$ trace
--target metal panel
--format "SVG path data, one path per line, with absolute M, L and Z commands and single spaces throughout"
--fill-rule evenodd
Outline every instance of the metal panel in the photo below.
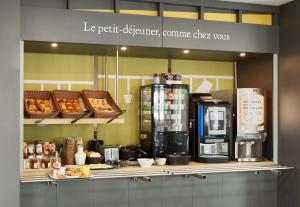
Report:
M 103 0 L 99 1 L 93 0 L 69 0 L 69 9 L 106 9 L 113 10 L 114 8 L 114 0 Z
M 89 180 L 82 180 L 84 181 L 76 180 L 71 180 L 67 181 L 63 181 L 58 183 L 57 192 L 57 207 L 83 207 L 81 206 L 88 207 L 93 207 L 93 181 Z
M 193 178 L 193 207 L 221 207 L 222 205 L 222 175 L 220 174 L 211 174 L 206 177 L 206 179 Z
M 40 206 L 47 207 L 55 207 L 56 205 L 56 186 L 49 186 L 48 183 L 40 182 L 42 183 L 25 183 L 21 184 L 21 199 L 20 206 L 23 207 L 42 207 Z
M 1 97 L 0 108 L 3 110 L 0 118 L 0 125 L 1 137 L 0 137 L 2 149 L 0 151 L 0 163 L 2 164 L 0 172 L 0 206 L 15 207 L 19 206 L 20 200 L 20 192 L 19 175 L 20 171 L 19 164 L 20 152 L 19 148 L 20 144 L 20 117 L 20 47 L 19 43 L 20 29 L 20 0 L 2 0 L 0 8 L 0 23 L 1 27 L 0 38 L 0 69 L 1 73 L 0 78 L 0 91 Z
M 266 90 L 267 104 L 267 119 L 266 123 L 267 129 L 267 138 L 264 143 L 263 154 L 269 160 L 273 160 L 273 129 L 275 130 L 273 126 L 273 116 L 274 112 L 273 107 L 273 89 L 274 91 L 273 85 L 274 81 L 273 80 L 273 55 L 263 55 L 263 56 L 246 59 L 242 59 L 237 62 L 237 84 L 238 88 L 262 88 Z
M 257 174 L 252 173 L 241 173 L 227 174 L 223 174 L 223 207 L 269 207 L 277 207 L 277 174 L 270 172 L 260 172 Z
M 278 203 L 279 207 L 288 207 L 286 206 L 300 207 L 300 160 L 299 151 L 300 141 L 299 137 L 300 131 L 300 112 L 299 108 L 300 102 L 300 92 L 299 94 L 300 83 L 299 79 L 300 73 L 299 67 L 300 63 L 300 43 L 299 39 L 300 33 L 299 21 L 300 17 L 300 1 L 294 1 L 280 7 L 280 43 L 279 66 L 279 145 L 279 154 L 278 158 L 280 163 L 287 164 L 296 168 L 293 172 L 285 172 L 283 175 L 279 177 L 279 194 Z
M 129 185 L 129 206 L 132 207 L 162 207 L 162 195 L 163 191 L 162 188 L 162 184 L 163 178 L 161 177 L 153 177 L 151 182 L 145 182 L 140 180 L 138 181 L 134 181 L 130 178 Z
M 104 206 L 107 207 L 127 207 L 128 205 L 128 180 L 129 179 L 126 178 L 122 179 L 104 179 L 94 180 L 94 207 Z
M 189 177 L 181 176 L 166 176 L 165 178 L 164 176 L 163 187 L 163 207 L 180 207 L 187 206 L 192 207 L 193 205 L 193 190 L 192 186 L 193 179 Z
M 231 173 L 229 174 L 223 174 L 223 199 L 222 206 L 225 207 L 260 207 L 259 195 L 261 192 L 260 193 L 259 188 L 257 185 L 259 182 L 258 178 L 253 174 L 255 173 Z
M 262 203 L 259 205 L 262 207 L 274 207 L 278 206 L 277 204 L 278 196 L 277 198 L 278 177 L 275 173 L 269 172 L 261 172 L 262 176 L 261 177 L 262 181 L 259 183 L 263 183 L 262 189 L 262 193 L 260 193 L 260 200 L 262 200 Z
M 153 6 L 148 7 L 151 2 L 153 4 L 162 3 L 166 4 L 167 8 L 174 6 L 178 6 L 176 11 L 181 11 L 185 10 L 184 6 L 190 6 L 188 7 L 196 6 L 194 7 L 203 6 L 209 8 L 223 9 L 232 10 L 239 10 L 259 12 L 270 13 L 279 13 L 279 8 L 275 6 L 267 6 L 254 4 L 238 3 L 218 1 L 208 0 L 183 0 L 185 1 L 179 0 L 127 0 L 122 2 L 122 8 L 131 9 L 138 9 L 140 8 L 149 9 Z M 103 0 L 99 1 L 91 0 L 69 0 L 69 4 L 71 9 L 80 9 L 84 8 L 95 9 L 101 9 L 108 8 L 104 5 L 113 4 L 114 0 Z
M 267 53 L 274 53 L 278 52 L 278 26 L 270 26 L 252 25 L 204 21 L 170 18 L 141 16 L 118 14 L 110 14 L 91 12 L 75 11 L 22 7 L 22 31 L 21 35 L 24 40 L 41 41 L 52 41 L 72 43 L 102 44 L 111 45 L 145 46 L 152 47 L 179 48 L 199 49 L 204 50 L 256 52 Z M 154 32 L 150 35 L 128 34 L 128 28 L 133 25 L 136 28 L 149 29 Z M 177 33 L 182 32 L 189 32 L 192 38 L 170 36 L 168 32 L 173 32 Z M 210 39 L 204 38 L 198 38 L 198 29 L 200 33 L 209 33 Z M 99 32 L 99 26 L 112 26 L 111 29 L 106 28 L 106 32 Z M 226 40 L 220 40 L 213 35 L 224 34 Z M 113 26 L 118 26 L 118 32 L 114 32 Z
M 162 17 L 155 17 L 139 16 L 138 19 L 135 15 L 115 14 L 101 13 L 93 12 L 75 11 L 55 9 L 35 8 L 23 7 L 21 13 L 21 18 L 22 22 L 21 27 L 21 35 L 24 40 L 47 41 L 51 41 L 75 43 L 97 44 L 120 45 L 142 46 L 157 47 L 162 47 L 162 38 L 155 34 L 160 34 L 162 29 Z M 152 34 L 150 35 L 129 34 L 129 28 L 132 24 L 137 28 L 150 29 Z M 99 26 L 111 26 L 111 29 L 107 28 L 106 32 L 99 32 Z M 114 32 L 113 26 L 119 27 L 118 32 Z M 90 26 L 94 26 L 92 30 Z M 95 28 L 95 32 L 91 31 Z
M 279 13 L 279 7 L 273 6 L 267 6 L 254 4 L 238 3 L 228 2 L 224 1 L 204 0 L 184 0 L 186 1 L 178 0 L 131 0 L 129 1 L 148 2 L 158 2 L 168 4 L 180 5 L 193 6 L 201 6 L 213 8 L 224 9 L 234 9 L 239 10 L 239 9 L 247 11 L 265 12 L 274 13 Z
M 68 1 L 69 0 L 50 0 L 52 1 L 46 0 L 21 0 L 21 6 L 27 6 L 47 8 L 52 8 L 67 9 Z
M 250 52 L 273 53 L 278 52 L 278 36 L 279 30 L 278 26 L 269 26 L 253 25 L 229 23 L 217 22 L 201 21 L 184 19 L 164 18 L 163 21 L 164 34 L 163 41 L 163 47 L 172 48 L 202 49 L 232 51 Z M 220 34 L 226 39 L 220 40 L 214 36 Z M 172 31 L 178 31 L 183 33 L 181 35 L 177 33 Z

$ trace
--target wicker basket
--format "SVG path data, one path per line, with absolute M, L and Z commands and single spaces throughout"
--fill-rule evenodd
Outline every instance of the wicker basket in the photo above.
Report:
M 83 117 L 86 113 L 87 115 L 87 104 L 84 99 L 82 93 L 78 91 L 74 91 L 58 90 L 54 90 L 53 93 L 54 103 L 55 103 L 58 110 L 60 111 L 62 119 L 63 118 L 74 118 Z M 79 100 L 81 108 L 85 111 L 83 112 L 63 112 L 59 106 L 58 101 L 60 99 L 75 100 Z M 86 116 L 85 118 L 87 118 Z
M 109 92 L 105 91 L 96 91 L 88 90 L 84 90 L 82 91 L 89 110 L 93 111 L 93 116 L 96 118 L 116 118 L 125 112 L 126 111 L 121 110 L 117 104 L 115 102 L 111 96 Z M 95 110 L 95 109 L 88 100 L 89 98 L 100 99 L 106 99 L 108 103 L 112 108 L 115 111 L 111 112 L 106 112 Z
M 24 111 L 25 117 L 30 118 L 39 118 L 43 119 L 44 118 L 52 118 L 56 117 L 59 113 L 59 112 L 54 101 L 52 94 L 50 91 L 24 91 Z M 29 99 L 33 99 L 48 100 L 52 106 L 52 112 L 48 113 L 39 113 L 29 112 L 28 108 L 28 104 L 25 101 Z

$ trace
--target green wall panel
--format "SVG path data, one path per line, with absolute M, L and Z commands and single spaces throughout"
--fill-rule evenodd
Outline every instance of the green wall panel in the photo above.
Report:
M 125 103 L 124 95 L 128 93 L 127 88 L 127 79 L 122 79 L 122 76 L 151 76 L 155 73 L 167 72 L 168 64 L 168 60 L 164 59 L 138 58 L 120 57 L 119 68 L 119 74 L 121 79 L 119 81 L 119 102 L 120 108 L 128 111 L 124 114 L 125 124 L 117 125 L 98 125 L 98 136 L 105 141 L 106 144 L 120 144 L 125 145 L 138 143 L 139 139 L 139 89 L 142 84 L 151 84 L 152 80 L 131 79 L 129 89 L 132 99 L 130 104 Z M 42 80 L 65 81 L 93 81 L 93 69 L 94 61 L 93 56 L 79 55 L 45 54 L 31 53 L 25 53 L 25 58 L 24 62 L 25 66 L 24 76 L 24 80 Z M 83 136 L 86 143 L 92 136 L 92 125 L 74 125 L 76 126 L 48 126 L 44 127 L 28 126 L 24 126 L 24 136 L 25 140 L 32 141 L 36 139 L 52 140 L 57 142 L 62 143 L 64 137 L 71 136 Z M 186 60 L 172 60 L 172 70 L 180 74 L 187 75 L 231 76 L 233 76 L 234 66 L 233 62 L 196 61 Z M 106 65 L 108 70 L 108 74 L 114 75 L 116 67 L 116 58 L 108 56 Z M 233 80 L 229 80 L 219 79 L 219 89 L 229 89 L 233 87 Z M 98 57 L 98 74 L 104 75 L 105 61 L 105 57 Z M 204 79 L 202 78 L 192 78 L 192 92 L 195 92 Z M 115 95 L 115 79 L 108 79 L 108 90 L 114 98 Z M 40 84 L 25 83 L 24 86 L 25 90 L 40 90 Z M 93 85 L 71 85 L 72 90 L 93 89 Z M 105 86 L 105 82 L 103 78 L 98 78 L 98 90 L 104 90 Z M 58 84 L 44 84 L 44 90 L 53 90 L 57 88 Z M 217 88 L 217 79 L 205 79 L 213 84 L 211 91 Z M 68 89 L 68 84 L 60 84 L 61 89 Z M 189 78 L 184 78 L 183 82 L 189 84 Z

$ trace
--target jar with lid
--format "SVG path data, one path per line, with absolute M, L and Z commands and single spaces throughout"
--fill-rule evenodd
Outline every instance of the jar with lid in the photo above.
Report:
M 43 157 L 42 162 L 42 166 L 41 167 L 46 169 L 49 168 L 50 168 L 51 163 L 50 162 L 50 158 L 48 157 Z
M 50 142 L 49 147 L 49 155 L 50 157 L 54 157 L 56 152 L 56 144 L 54 142 Z
M 50 152 L 50 148 L 49 150 L 50 145 L 49 142 L 44 142 L 43 147 L 43 153 L 45 157 L 48 157 Z
M 35 158 L 34 157 L 35 152 L 35 148 L 34 144 L 28 144 L 27 149 L 28 153 L 27 154 L 29 159 Z
M 75 139 L 73 137 L 69 137 L 64 140 L 63 148 L 62 159 L 64 165 L 74 165 L 75 163 L 75 154 L 77 150 Z
M 35 158 L 31 158 L 33 159 L 30 159 L 30 168 L 33 169 L 39 169 L 40 167 L 39 159 Z
M 160 84 L 160 75 L 158 74 L 153 74 L 153 83 L 156 84 Z
M 34 142 L 35 146 L 35 152 L 36 158 L 41 159 L 43 155 L 43 142 L 44 141 L 38 140 Z
M 27 142 L 23 142 L 23 158 L 26 159 L 28 158 L 28 146 Z

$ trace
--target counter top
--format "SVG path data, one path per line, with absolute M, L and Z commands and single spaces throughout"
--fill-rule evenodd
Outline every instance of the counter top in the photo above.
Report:
M 188 165 L 174 166 L 171 165 L 159 166 L 154 165 L 150 168 L 142 168 L 138 166 L 132 166 L 124 167 L 116 169 L 102 170 L 92 170 L 93 177 L 85 179 L 99 179 L 133 177 L 144 177 L 176 175 L 203 175 L 215 173 L 245 172 L 266 171 L 273 171 L 277 173 L 281 170 L 291 169 L 293 167 L 282 166 L 270 161 L 265 161 L 263 162 L 255 162 L 251 163 L 247 162 L 214 163 L 200 163 L 192 162 Z M 47 182 L 54 181 L 47 176 L 52 171 L 49 169 L 41 169 L 39 170 L 24 170 L 21 174 L 20 181 L 25 183 L 26 182 Z

